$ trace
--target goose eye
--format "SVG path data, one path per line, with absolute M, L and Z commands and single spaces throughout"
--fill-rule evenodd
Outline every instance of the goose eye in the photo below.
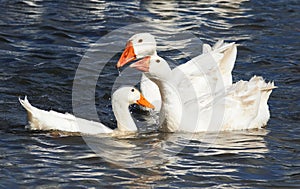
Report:
M 160 60 L 158 59 L 155 61 L 158 63 L 160 63 Z
M 131 92 L 134 92 L 136 90 L 132 89 L 131 88 Z
M 138 43 L 142 43 L 143 41 L 143 39 L 139 39 L 138 42 Z

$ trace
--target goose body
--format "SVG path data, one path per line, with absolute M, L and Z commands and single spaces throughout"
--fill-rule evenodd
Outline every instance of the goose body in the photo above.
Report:
M 162 58 L 156 55 L 144 58 L 130 66 L 144 72 L 152 81 L 156 83 L 159 88 L 162 99 L 162 107 L 160 119 L 161 126 L 161 130 L 169 132 L 181 131 L 190 132 L 215 131 L 238 130 L 263 127 L 269 119 L 270 115 L 267 102 L 272 89 L 276 88 L 273 83 L 266 83 L 262 77 L 255 76 L 248 81 L 240 81 L 216 92 L 213 95 L 205 94 L 201 96 L 193 95 L 193 91 L 191 91 L 191 87 L 187 84 L 181 83 L 186 81 L 182 79 L 178 79 L 178 74 L 175 70 L 171 70 L 167 62 Z M 190 78 L 190 75 L 185 76 Z
M 63 114 L 52 110 L 48 111 L 43 110 L 35 107 L 30 104 L 26 96 L 24 100 L 19 98 L 20 103 L 26 110 L 28 115 L 29 129 L 34 130 L 56 130 L 70 132 L 79 132 L 85 134 L 108 134 L 121 131 L 122 132 L 136 132 L 137 128 L 132 118 L 128 109 L 129 105 L 134 103 L 150 108 L 154 108 L 153 105 L 148 102 L 138 90 L 132 87 L 122 87 L 115 91 L 112 97 L 112 103 L 113 111 L 115 115 L 117 120 L 118 128 L 113 130 L 101 123 L 80 118 L 74 116 L 68 113 Z

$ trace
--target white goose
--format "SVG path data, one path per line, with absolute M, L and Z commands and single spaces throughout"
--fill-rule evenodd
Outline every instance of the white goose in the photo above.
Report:
M 128 106 L 135 103 L 152 109 L 155 107 L 150 103 L 149 103 L 137 89 L 133 87 L 121 87 L 114 92 L 112 96 L 112 105 L 113 111 L 117 121 L 117 129 L 113 130 L 99 122 L 90 121 L 85 119 L 79 118 L 67 113 L 63 114 L 51 110 L 49 111 L 42 110 L 35 107 L 30 104 L 26 97 L 24 100 L 19 98 L 21 105 L 26 109 L 28 114 L 29 128 L 32 130 L 57 130 L 71 132 L 78 132 L 86 134 L 99 134 L 104 133 L 109 134 L 132 132 L 136 132 L 137 128 L 132 118 L 128 109 Z
M 162 99 L 162 108 L 160 118 L 161 129 L 168 132 L 181 131 L 192 132 L 213 131 L 236 130 L 255 128 L 260 128 L 265 126 L 270 116 L 269 110 L 267 102 L 272 89 L 276 88 L 273 83 L 267 83 L 260 77 L 255 76 L 249 81 L 240 81 L 232 85 L 227 86 L 225 90 L 221 90 L 213 96 L 207 94 L 201 97 L 196 96 L 186 99 L 186 97 L 191 97 L 188 83 L 189 79 L 182 78 L 178 80 L 176 70 L 171 70 L 167 62 L 158 55 L 146 57 L 130 66 L 133 67 L 145 73 L 152 81 L 156 83 L 159 88 Z M 186 90 L 188 94 L 182 93 Z
M 233 43 L 228 44 L 221 40 L 211 47 L 207 44 L 203 44 L 203 54 L 196 57 L 184 64 L 180 65 L 175 68 L 179 75 L 189 76 L 190 84 L 196 89 L 195 93 L 198 97 L 208 93 L 213 93 L 221 88 L 232 84 L 232 77 L 231 73 L 236 59 L 237 51 L 236 45 Z M 134 60 L 146 57 L 147 56 L 157 55 L 156 48 L 156 41 L 153 35 L 146 33 L 140 33 L 133 36 L 129 39 L 123 52 L 117 64 L 117 67 L 121 67 L 126 64 Z M 161 99 L 159 91 L 156 85 L 143 75 L 141 81 L 141 91 L 149 101 L 155 105 L 155 110 L 159 112 L 161 105 Z M 176 78 L 181 79 L 181 76 Z

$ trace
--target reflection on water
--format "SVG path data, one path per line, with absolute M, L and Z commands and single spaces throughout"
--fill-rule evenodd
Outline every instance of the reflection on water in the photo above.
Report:
M 167 32 L 170 34 L 176 33 L 188 30 L 193 30 L 197 28 L 208 27 L 212 30 L 212 29 L 219 30 L 223 31 L 230 30 L 232 26 L 231 19 L 244 18 L 251 16 L 249 15 L 244 15 L 245 11 L 250 10 L 240 5 L 244 2 L 249 0 L 225 1 L 221 1 L 196 1 L 198 2 L 190 1 L 181 2 L 175 1 L 141 1 L 140 5 L 141 9 L 151 13 L 151 17 L 146 17 L 145 20 L 152 23 L 156 26 L 158 30 L 165 33 Z M 178 30 L 171 29 L 174 27 L 178 27 Z M 201 12 L 201 15 L 196 13 Z
M 268 132 L 265 130 L 253 130 L 249 131 L 224 132 L 218 133 L 199 133 L 195 134 L 187 133 L 161 133 L 139 134 L 122 138 L 98 137 L 84 136 L 84 139 L 89 146 L 101 157 L 109 162 L 122 167 L 141 167 L 139 168 L 156 167 L 171 162 L 176 165 L 176 161 L 182 161 L 180 157 L 190 156 L 193 157 L 200 157 L 204 156 L 220 157 L 228 155 L 237 155 L 241 153 L 248 153 L 253 155 L 252 158 L 264 158 L 263 154 L 268 152 L 264 139 L 264 137 Z
M 205 178 L 214 176 L 221 177 L 231 180 L 240 179 L 236 173 L 240 172 L 244 168 L 247 175 L 247 169 L 260 171 L 264 169 L 262 165 L 251 165 L 247 163 L 259 159 L 264 159 L 268 149 L 264 140 L 265 135 L 268 134 L 268 130 L 252 130 L 248 131 L 213 133 L 200 133 L 196 134 L 178 133 L 174 134 L 160 133 L 141 134 L 127 138 L 89 137 L 85 137 L 85 141 L 97 154 L 91 153 L 82 155 L 78 157 L 81 161 L 102 158 L 109 163 L 109 167 L 126 170 L 126 174 L 117 178 L 133 184 L 144 185 L 147 183 L 163 182 L 174 177 L 186 177 L 187 180 L 189 175 L 193 174 L 196 178 L 200 175 L 198 182 L 207 182 Z M 203 142 L 204 139 L 206 142 L 209 137 L 215 140 L 211 143 Z M 265 170 L 260 174 L 266 174 Z M 119 184 L 123 182 L 118 181 Z

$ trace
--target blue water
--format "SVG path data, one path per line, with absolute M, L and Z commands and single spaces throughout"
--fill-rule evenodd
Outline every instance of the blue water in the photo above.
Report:
M 224 188 L 293 188 L 300 188 L 300 161 L 299 157 L 300 145 L 300 113 L 299 109 L 300 77 L 300 41 L 300 1 L 267 0 L 263 1 L 226 1 L 105 1 L 100 0 L 80 1 L 6 0 L 0 2 L 0 101 L 1 105 L 0 124 L 0 188 L 99 188 L 103 187 L 164 188 L 198 187 L 209 188 L 213 187 Z M 72 101 L 72 88 L 77 69 L 89 49 L 100 39 L 121 28 L 135 23 L 148 23 L 151 29 L 145 27 L 146 32 L 156 33 L 165 36 L 173 36 L 187 31 L 210 45 L 220 38 L 238 43 L 238 56 L 233 73 L 234 81 L 250 79 L 254 75 L 261 75 L 269 81 L 274 81 L 279 88 L 272 92 L 269 102 L 271 117 L 266 128 L 259 130 L 198 134 L 172 134 L 153 132 L 140 134 L 130 138 L 102 139 L 91 137 L 57 135 L 50 132 L 35 132 L 26 130 L 27 120 L 26 112 L 18 102 L 18 97 L 27 95 L 31 103 L 40 108 L 48 110 L 52 109 L 61 112 L 73 112 Z M 119 75 L 114 66 L 122 51 L 113 49 L 115 45 L 124 46 L 126 40 L 125 36 L 135 31 L 128 31 L 126 35 L 115 35 L 114 43 L 101 44 L 99 62 L 106 53 L 114 55 L 105 66 L 97 81 L 95 97 L 98 117 L 105 124 L 114 129 L 116 122 L 111 109 L 110 97 L 114 82 Z M 160 55 L 170 58 L 178 64 L 187 61 L 179 51 L 172 49 L 172 41 L 164 41 L 164 38 L 158 38 L 159 46 Z M 132 107 L 133 113 L 143 126 L 143 116 L 148 116 L 145 112 L 140 115 L 140 109 Z M 186 38 L 182 39 L 184 45 L 194 45 Z

